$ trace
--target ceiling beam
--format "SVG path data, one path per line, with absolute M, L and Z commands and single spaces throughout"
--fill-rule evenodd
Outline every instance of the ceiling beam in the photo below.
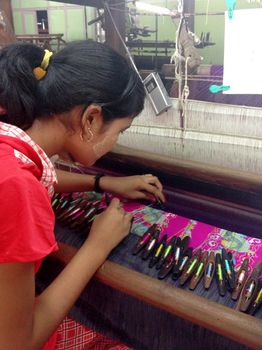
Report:
M 103 5 L 104 1 L 102 0 L 49 0 L 52 1 L 59 2 L 69 4 L 80 5 L 94 7 L 98 8 L 102 8 L 105 6 Z

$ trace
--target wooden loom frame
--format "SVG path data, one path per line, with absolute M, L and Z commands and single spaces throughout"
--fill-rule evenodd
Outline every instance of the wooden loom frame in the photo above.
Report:
M 180 289 L 158 280 L 109 261 L 106 261 L 97 271 L 94 278 L 103 283 L 111 287 L 154 306 L 219 334 L 252 348 L 259 350 L 262 343 L 261 320 L 232 309 L 194 294 L 194 293 Z M 65 244 L 59 243 L 60 250 L 52 255 L 53 263 L 59 262 L 65 265 L 70 261 L 77 251 L 77 249 Z
M 262 323 L 260 319 L 253 317 L 184 290 L 180 289 L 158 280 L 109 261 L 105 261 L 93 278 L 111 287 L 168 312 L 254 349 L 261 349 L 262 339 Z M 142 164 L 149 170 L 160 169 L 171 174 L 184 176 L 234 189 L 255 193 L 261 193 L 262 186 L 262 176 L 258 174 L 243 173 L 230 169 L 224 169 L 195 162 L 174 160 L 145 152 L 139 152 L 123 147 L 118 147 L 116 151 L 112 152 L 101 161 L 100 165 L 107 161 L 119 164 L 128 163 L 135 167 Z M 262 208 L 254 208 L 233 203 L 228 204 L 224 201 L 215 199 L 210 205 L 210 209 L 218 213 L 235 213 L 236 217 L 241 216 L 245 210 L 247 211 L 244 220 L 250 220 L 261 228 L 262 220 Z M 65 244 L 60 243 L 60 250 L 52 255 L 50 259 L 63 265 L 67 264 L 76 253 L 77 249 Z M 196 193 L 194 199 L 198 204 L 204 202 L 208 209 L 208 200 Z M 184 194 L 185 205 L 191 205 L 190 194 Z M 178 197 L 179 201 L 183 200 L 182 192 Z

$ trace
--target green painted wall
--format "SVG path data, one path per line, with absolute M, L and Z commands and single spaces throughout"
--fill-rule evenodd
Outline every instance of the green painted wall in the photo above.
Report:
M 77 9 L 77 8 L 71 10 L 67 12 L 67 29 L 70 34 L 70 40 L 74 40 L 83 39 L 85 38 L 84 13 L 83 9 Z M 83 25 L 78 25 L 81 23 Z
M 224 48 L 224 15 L 210 16 L 202 15 L 204 16 L 195 16 L 195 26 L 194 31 L 199 37 L 203 31 L 205 33 L 210 32 L 211 37 L 210 40 L 216 44 L 199 50 L 200 55 L 203 57 L 203 63 L 208 64 L 223 64 Z M 195 13 L 214 13 L 226 11 L 226 4 L 225 0 L 195 0 Z M 164 17 L 159 17 L 159 29 L 158 40 L 168 40 L 175 41 L 176 27 L 170 18 L 162 16 Z M 170 9 L 177 9 L 177 0 L 143 0 L 143 2 L 160 6 L 166 7 Z M 262 7 L 262 3 L 256 2 L 249 3 L 247 0 L 237 0 L 236 9 L 253 8 L 258 8 Z M 140 16 L 140 22 L 141 26 L 146 25 L 155 30 L 155 16 Z M 152 35 L 144 40 L 155 40 L 155 34 Z M 188 1 L 190 0 L 183 0 Z
M 21 6 L 24 8 L 37 8 L 35 7 L 42 8 L 46 8 L 47 6 L 47 1 L 41 0 L 21 0 Z
M 200 50 L 200 55 L 204 58 L 203 63 L 210 64 L 223 64 L 224 48 L 224 15 L 219 15 L 217 16 L 195 16 L 195 33 L 200 36 L 202 32 L 210 32 L 212 42 L 217 43 L 213 46 L 209 46 L 205 48 Z M 203 0 L 196 0 L 195 5 L 195 12 L 198 13 L 207 12 L 211 13 L 222 12 L 226 11 L 225 0 L 217 0 L 213 1 Z M 262 7 L 262 4 L 254 2 L 250 3 L 246 0 L 237 0 L 235 10 L 239 9 L 258 8 Z
M 24 16 L 25 22 L 25 34 L 35 34 L 36 30 L 36 21 L 35 14 L 33 13 L 25 13 L 25 18 Z
M 23 34 L 24 33 L 23 26 L 23 22 L 21 13 L 17 12 L 13 12 L 13 17 L 15 29 L 15 33 L 19 35 L 19 34 Z
M 64 9 L 55 9 L 53 10 L 48 12 L 48 16 L 50 29 L 50 33 L 64 33 L 67 41 L 68 39 L 66 32 L 66 22 L 65 13 Z
M 158 16 L 158 40 L 168 40 L 175 41 L 176 31 L 176 27 L 173 22 L 171 18 L 166 16 Z M 167 8 L 170 9 L 176 9 L 177 7 L 177 0 L 143 0 L 143 2 L 154 5 L 158 6 L 162 6 Z M 149 26 L 151 30 L 155 30 L 156 26 L 156 16 L 152 15 L 147 15 L 149 16 L 140 16 L 139 19 L 141 26 Z M 156 36 L 153 32 L 150 37 L 144 39 L 147 40 L 154 40 Z
M 49 21 L 49 29 L 50 33 L 64 33 L 64 39 L 67 41 L 89 38 L 95 38 L 94 25 L 86 28 L 85 21 L 84 7 L 56 2 L 41 0 L 12 0 L 12 7 L 13 5 L 15 32 L 18 34 L 37 34 L 35 10 L 40 9 L 47 9 Z M 204 16 L 195 16 L 195 32 L 199 37 L 203 31 L 205 33 L 210 32 L 210 40 L 216 44 L 214 46 L 210 46 L 200 50 L 200 54 L 203 58 L 203 63 L 210 64 L 222 64 L 224 52 L 224 15 L 210 16 L 202 15 Z M 225 0 L 195 0 L 195 13 L 208 13 L 224 12 L 226 9 Z M 166 40 L 175 41 L 176 27 L 171 18 L 164 16 L 158 18 L 158 40 Z M 144 2 L 173 9 L 177 8 L 178 0 L 143 0 Z M 156 26 L 156 21 L 155 16 L 149 15 L 139 17 L 140 26 L 149 26 L 153 31 Z M 250 3 L 246 0 L 237 0 L 236 9 L 262 7 L 262 3 L 254 2 Z M 95 17 L 95 13 L 94 9 L 90 7 L 86 7 L 86 14 L 87 22 Z M 156 40 L 154 32 L 150 37 L 144 39 L 146 40 Z
M 86 26 L 86 23 L 95 17 L 95 12 L 94 8 L 80 6 L 69 4 L 64 4 L 60 2 L 56 2 L 43 0 L 12 0 L 12 4 L 14 20 L 15 33 L 19 35 L 26 34 L 37 34 L 36 15 L 36 11 L 46 9 L 48 13 L 49 33 L 51 34 L 64 33 L 64 40 L 68 41 L 85 39 L 87 37 L 95 39 L 94 26 Z M 85 10 L 86 12 L 86 21 L 85 18 Z

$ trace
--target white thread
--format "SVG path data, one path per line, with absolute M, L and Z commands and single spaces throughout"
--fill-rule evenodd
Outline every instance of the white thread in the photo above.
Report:
M 159 129 L 150 130 L 150 135 L 147 127 L 145 133 L 139 133 L 127 132 L 124 137 L 119 140 L 119 144 L 123 146 L 130 147 L 134 149 L 161 155 L 174 159 L 178 158 L 186 160 L 190 160 L 214 165 L 217 167 L 222 166 L 245 171 L 254 172 L 261 174 L 262 170 L 262 163 L 261 140 L 254 140 L 222 135 L 213 135 L 206 133 L 200 133 L 188 131 L 184 132 L 184 138 L 181 137 L 181 130 L 169 130 L 174 135 L 176 131 L 176 135 L 172 137 L 162 136 L 155 135 Z M 166 134 L 164 129 L 161 134 Z M 151 131 L 156 131 L 154 135 Z
M 183 128 L 184 132 L 187 128 L 187 114 L 186 116 L 187 108 L 187 103 L 190 92 L 188 84 L 188 62 L 191 58 L 192 57 L 188 57 L 186 58 L 185 67 L 185 80 L 184 87 L 182 93 L 181 101 L 182 105 L 183 126 Z

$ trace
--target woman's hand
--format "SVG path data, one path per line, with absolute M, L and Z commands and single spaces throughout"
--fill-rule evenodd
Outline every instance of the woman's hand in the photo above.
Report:
M 103 213 L 99 214 L 95 219 L 93 223 L 87 240 L 85 241 L 89 244 L 93 244 L 96 250 L 101 252 L 105 254 L 105 258 L 111 251 L 121 240 L 127 236 L 130 230 L 132 215 L 126 212 L 122 209 L 121 203 L 118 198 L 113 198 L 110 204 Z
M 147 174 L 143 175 L 139 175 L 122 177 L 117 177 L 105 176 L 100 179 L 100 188 L 106 191 L 115 193 L 120 195 L 126 198 L 133 199 L 147 199 L 153 201 L 158 197 L 164 204 L 165 198 L 163 192 L 163 188 L 161 183 L 157 177 L 151 174 Z

